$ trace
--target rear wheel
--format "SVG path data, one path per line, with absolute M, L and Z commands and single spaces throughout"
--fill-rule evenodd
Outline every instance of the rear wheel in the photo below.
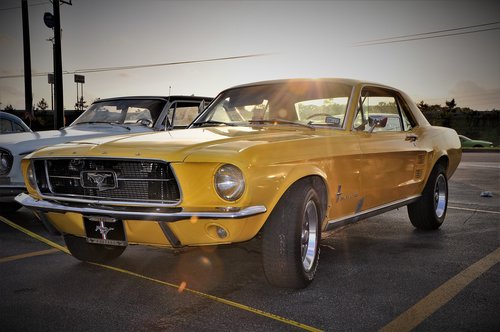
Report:
M 444 221 L 447 209 L 448 197 L 448 184 L 444 166 L 438 163 L 434 168 L 425 187 L 422 195 L 419 200 L 409 205 L 408 206 L 408 214 L 412 224 L 418 229 L 427 230 L 434 230 L 439 228 Z
M 107 245 L 88 243 L 85 238 L 77 237 L 69 234 L 65 234 L 64 239 L 70 253 L 76 258 L 82 261 L 86 261 L 99 263 L 103 263 L 118 257 L 123 253 L 126 247 L 124 246 L 117 246 Z
M 264 228 L 263 237 L 263 266 L 267 280 L 272 284 L 279 287 L 294 288 L 305 288 L 313 279 L 317 269 L 320 251 L 319 246 L 321 234 L 321 218 L 322 214 L 320 197 L 315 189 L 306 181 L 301 181 L 289 189 L 280 200 L 268 219 Z

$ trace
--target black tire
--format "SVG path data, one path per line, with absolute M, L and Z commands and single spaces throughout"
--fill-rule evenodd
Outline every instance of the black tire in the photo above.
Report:
M 16 202 L 10 202 L 8 203 L 0 203 L 0 213 L 11 213 L 15 212 L 21 208 L 22 206 L 22 205 Z
M 448 183 L 444 166 L 441 164 L 437 164 L 432 171 L 422 194 L 418 201 L 408 205 L 408 214 L 411 222 L 416 229 L 427 230 L 436 230 L 441 226 L 446 216 L 448 201 Z
M 85 261 L 99 263 L 103 263 L 109 261 L 118 257 L 125 251 L 126 246 L 117 246 L 98 244 L 88 243 L 85 238 L 77 237 L 69 234 L 65 234 L 64 239 L 70 253 L 76 258 L 82 261 Z
M 322 215 L 320 197 L 309 181 L 300 181 L 287 190 L 272 212 L 264 226 L 262 244 L 262 256 L 265 275 L 270 284 L 280 287 L 300 289 L 309 285 L 313 279 L 317 269 L 320 251 L 321 227 Z

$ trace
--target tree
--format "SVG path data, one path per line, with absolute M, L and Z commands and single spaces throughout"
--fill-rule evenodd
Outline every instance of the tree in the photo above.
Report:
M 445 103 L 447 107 L 447 109 L 451 111 L 455 109 L 457 105 L 454 98 L 450 101 L 446 101 Z
M 3 109 L 6 111 L 13 111 L 15 110 L 14 107 L 10 104 L 8 105 Z
M 417 104 L 418 107 L 422 112 L 425 111 L 429 109 L 429 105 L 422 100 Z
M 36 106 L 43 111 L 45 111 L 48 107 L 48 105 L 44 98 L 42 98 L 37 104 Z

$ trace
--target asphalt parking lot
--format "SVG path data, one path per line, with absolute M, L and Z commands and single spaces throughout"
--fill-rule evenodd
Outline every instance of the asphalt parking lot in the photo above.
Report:
M 461 165 L 450 182 L 449 207 L 446 220 L 440 230 L 435 232 L 420 232 L 413 228 L 404 208 L 362 221 L 329 234 L 322 240 L 320 264 L 316 279 L 309 288 L 298 291 L 277 289 L 267 285 L 261 266 L 259 240 L 239 245 L 187 250 L 176 252 L 150 247 L 130 246 L 120 258 L 107 265 L 83 263 L 68 255 L 61 237 L 48 234 L 25 208 L 10 214 L 0 213 L 0 324 L 3 331 L 88 331 L 92 330 L 123 331 L 210 331 L 317 330 L 338 331 L 381 330 L 392 331 L 499 331 L 500 324 L 500 153 L 464 153 Z M 491 191 L 493 197 L 481 197 L 481 192 Z

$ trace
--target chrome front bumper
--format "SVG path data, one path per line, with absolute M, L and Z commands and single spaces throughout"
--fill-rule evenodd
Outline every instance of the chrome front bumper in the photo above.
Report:
M 38 200 L 25 193 L 21 193 L 14 200 L 28 208 L 41 211 L 63 213 L 70 212 L 79 213 L 83 215 L 90 215 L 107 216 L 119 219 L 147 220 L 172 222 L 194 218 L 207 219 L 240 219 L 263 213 L 267 211 L 266 207 L 261 205 L 248 207 L 240 209 L 229 208 L 211 211 L 188 211 L 169 209 L 171 211 L 165 211 L 159 208 L 152 207 L 147 210 L 140 210 L 136 207 L 118 207 L 114 208 L 105 206 L 93 207 L 89 204 L 78 206 L 64 204 L 57 202 L 42 200 Z

